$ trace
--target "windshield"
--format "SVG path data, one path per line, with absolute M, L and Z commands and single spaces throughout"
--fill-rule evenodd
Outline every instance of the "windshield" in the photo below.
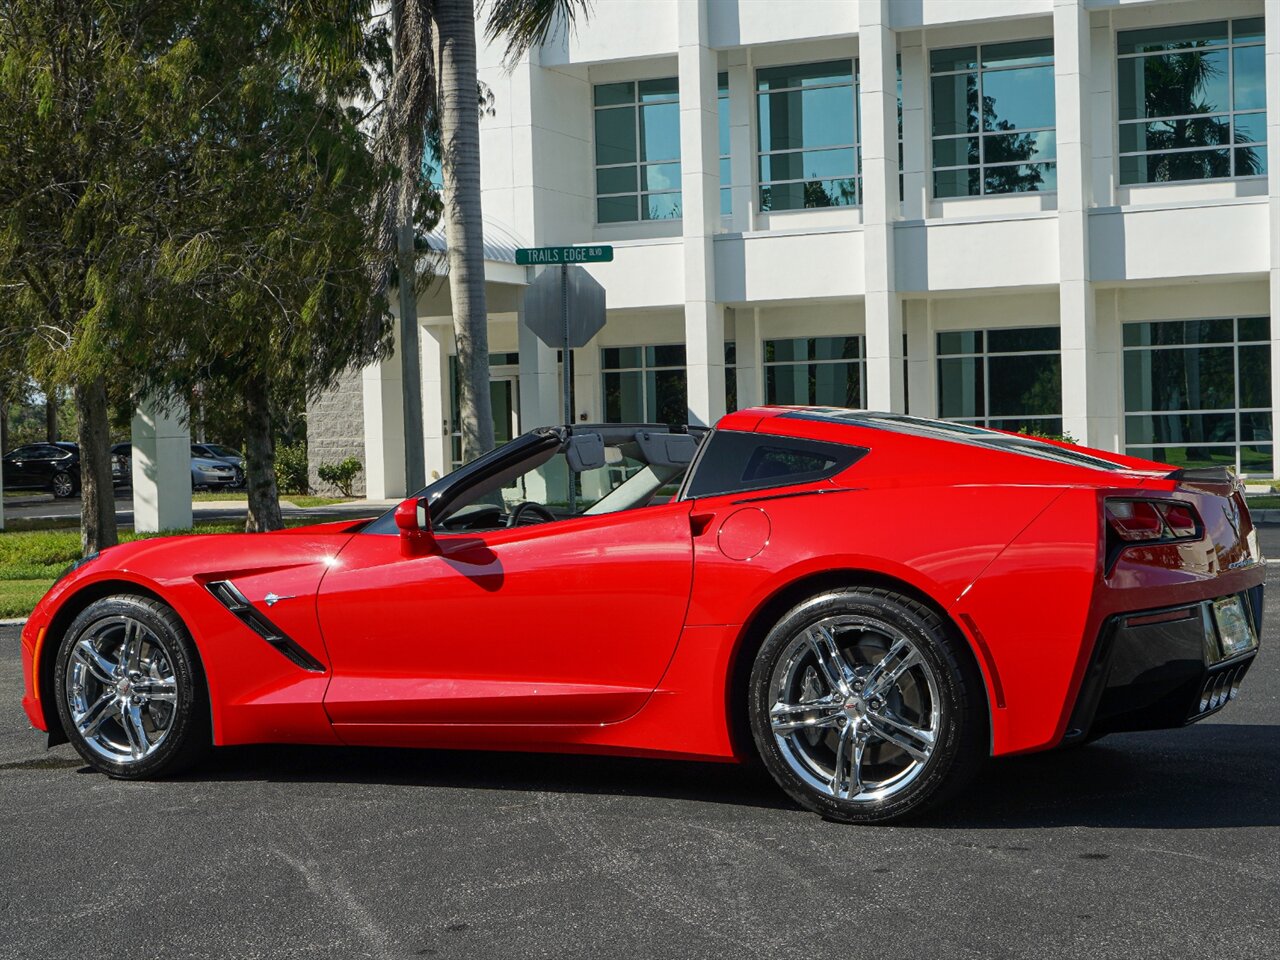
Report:
M 596 516 L 674 500 L 697 445 L 697 439 L 686 434 L 669 434 L 661 428 L 662 445 L 640 442 L 637 427 L 604 427 L 597 433 L 588 428 L 577 428 L 571 437 L 563 430 L 524 435 L 423 489 L 418 496 L 430 505 L 432 529 L 438 532 L 474 531 L 553 522 L 577 516 Z M 384 515 L 364 529 L 366 533 L 396 533 L 393 514 Z M 574 453 L 574 443 L 587 443 L 589 454 Z
M 223 458 L 238 458 L 242 455 L 238 451 L 228 447 L 214 444 L 206 444 L 202 446 L 211 456 Z

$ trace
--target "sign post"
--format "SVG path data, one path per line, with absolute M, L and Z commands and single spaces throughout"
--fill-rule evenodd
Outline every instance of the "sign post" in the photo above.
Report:
M 558 347 L 562 352 L 562 391 L 564 424 L 571 425 L 574 421 L 571 398 L 571 349 L 584 346 L 604 326 L 606 307 L 605 290 L 592 276 L 576 264 L 612 262 L 614 250 L 610 245 L 517 248 L 515 261 L 520 265 L 555 265 L 559 270 L 544 271 L 526 288 L 524 296 L 524 322 L 548 347 Z M 575 492 L 571 481 L 568 493 L 571 514 L 575 507 Z

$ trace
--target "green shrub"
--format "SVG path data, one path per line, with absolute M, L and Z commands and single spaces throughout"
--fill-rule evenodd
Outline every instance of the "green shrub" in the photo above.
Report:
M 1021 431 L 1022 435 L 1038 439 L 1045 439 L 1065 442 L 1071 444 L 1079 445 L 1080 441 L 1069 433 L 1056 433 L 1044 432 L 1037 429 L 1029 429 Z
M 300 442 L 292 445 L 281 445 L 277 447 L 276 453 L 275 468 L 278 487 L 282 493 L 309 494 L 309 475 L 307 449 L 305 443 Z
M 318 475 L 321 480 L 336 487 L 344 497 L 353 497 L 353 484 L 356 477 L 362 470 L 362 463 L 356 457 L 349 457 L 337 464 L 323 464 L 318 467 Z

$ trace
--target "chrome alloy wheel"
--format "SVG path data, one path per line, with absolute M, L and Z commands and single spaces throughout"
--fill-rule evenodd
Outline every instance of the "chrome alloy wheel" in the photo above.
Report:
M 65 471 L 59 471 L 52 477 L 52 489 L 55 497 L 62 499 L 68 498 L 72 496 L 74 492 L 74 481 L 70 474 Z
M 940 699 L 935 674 L 913 641 L 894 626 L 875 618 L 839 614 L 809 625 L 789 641 L 771 674 L 769 723 L 782 757 L 793 772 L 813 788 L 837 799 L 859 802 L 880 801 L 901 792 L 921 774 L 933 753 L 940 723 Z
M 170 654 L 156 634 L 139 621 L 127 616 L 110 616 L 91 625 L 71 649 L 65 675 L 65 694 L 73 723 L 89 749 L 108 761 L 125 764 L 135 763 L 153 754 L 165 739 L 175 719 L 178 683 Z

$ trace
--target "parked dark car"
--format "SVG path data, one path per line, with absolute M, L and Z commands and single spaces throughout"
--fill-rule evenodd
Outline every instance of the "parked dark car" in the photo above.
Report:
M 236 449 L 220 444 L 204 442 L 198 442 L 191 445 L 192 456 L 227 463 L 235 469 L 235 480 L 229 485 L 234 488 L 244 487 L 245 482 L 245 460 L 242 454 Z
M 11 451 L 3 457 L 3 485 L 6 490 L 30 489 L 51 491 L 57 498 L 70 498 L 78 492 L 80 485 L 80 460 L 77 445 L 69 442 L 41 442 L 22 446 Z

